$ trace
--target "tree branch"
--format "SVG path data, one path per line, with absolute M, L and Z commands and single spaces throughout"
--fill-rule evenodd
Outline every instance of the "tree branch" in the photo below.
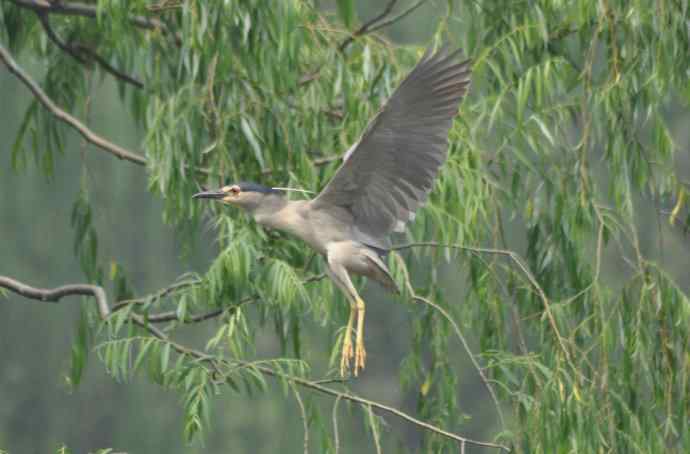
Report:
M 389 0 L 383 11 L 378 15 L 366 22 L 359 28 L 355 31 L 339 45 L 339 50 L 342 52 L 358 37 L 374 32 L 400 21 L 413 12 L 428 0 L 420 0 L 396 16 L 386 20 L 386 18 L 392 11 L 398 0 Z
M 4 288 L 27 298 L 47 302 L 57 303 L 64 297 L 74 295 L 89 296 L 93 296 L 96 300 L 101 318 L 106 318 L 110 313 L 106 295 L 103 289 L 99 286 L 84 284 L 75 284 L 65 285 L 51 289 L 45 289 L 32 287 L 8 277 L 0 276 L 0 288 Z
M 424 4 L 428 0 L 420 0 L 411 6 L 407 9 L 396 16 L 388 20 L 386 20 L 375 25 L 368 29 L 367 32 L 370 33 L 376 31 L 393 24 L 403 19 Z
M 389 0 L 383 11 L 378 15 L 366 22 L 358 29 L 354 32 L 339 45 L 339 50 L 342 52 L 353 42 L 356 37 L 366 34 L 370 31 L 370 27 L 374 26 L 375 23 L 385 18 L 391 12 L 398 0 Z
M 180 321 L 184 323 L 198 323 L 215 318 L 224 313 L 228 313 L 236 311 L 240 307 L 248 303 L 254 302 L 258 300 L 258 298 L 251 297 L 249 298 L 245 298 L 235 305 L 224 308 L 217 309 L 201 314 L 193 315 L 189 316 L 183 320 L 180 320 L 176 310 L 149 315 L 145 320 L 150 323 L 160 323 L 172 321 Z
M 95 61 L 100 65 L 102 69 L 109 73 L 117 79 L 130 84 L 140 89 L 144 88 L 144 84 L 133 76 L 127 74 L 111 65 L 105 58 L 86 46 L 78 44 L 76 48 L 81 52 L 88 55 L 91 59 Z
M 49 39 L 59 48 L 63 51 L 71 56 L 81 64 L 87 64 L 86 60 L 73 48 L 65 43 L 59 38 L 50 24 L 49 19 L 47 15 L 41 12 L 36 12 L 38 18 L 41 23 L 45 32 Z
M 81 64 L 87 64 L 88 62 L 83 55 L 88 55 L 90 59 L 96 61 L 101 67 L 104 70 L 120 80 L 133 85 L 138 88 L 143 88 L 144 86 L 142 82 L 112 66 L 108 61 L 86 46 L 82 45 L 73 46 L 62 41 L 54 30 L 50 24 L 48 15 L 44 12 L 36 12 L 37 15 L 47 35 L 52 42 L 63 51 L 71 56 Z
M 120 310 L 126 306 L 135 304 L 140 305 L 152 300 L 159 300 L 171 294 L 191 286 L 198 285 L 203 281 L 200 279 L 196 279 L 178 282 L 160 290 L 149 296 L 119 301 L 113 305 L 112 312 Z
M 90 18 L 97 18 L 97 9 L 96 5 L 74 2 L 43 0 L 11 0 L 16 6 L 34 11 L 38 13 L 56 14 L 70 16 L 78 16 Z M 181 39 L 178 35 L 173 33 L 165 23 L 157 19 L 136 15 L 129 15 L 130 22 L 137 27 L 148 30 L 160 30 L 164 33 L 173 35 L 177 44 L 181 44 Z
M 285 380 L 295 385 L 340 399 L 346 400 L 359 404 L 365 409 L 369 407 L 395 416 L 422 429 L 438 434 L 461 443 L 499 449 L 510 452 L 509 448 L 503 445 L 487 442 L 473 440 L 445 430 L 416 418 L 395 408 L 345 392 L 340 392 L 311 380 L 283 373 L 262 365 L 250 365 L 253 369 L 264 375 Z M 4 288 L 28 298 L 46 302 L 57 302 L 63 297 L 70 295 L 81 295 L 94 296 L 97 302 L 101 319 L 106 320 L 111 312 L 105 292 L 102 287 L 84 284 L 67 285 L 51 289 L 42 289 L 29 286 L 8 277 L 0 276 L 0 288 Z M 226 360 L 189 348 L 169 339 L 164 332 L 149 323 L 139 314 L 130 313 L 129 318 L 132 322 L 141 327 L 157 338 L 166 342 L 179 354 L 188 355 L 202 361 L 210 363 L 216 369 L 218 364 L 227 364 Z
M 95 133 L 73 116 L 68 113 L 57 106 L 28 74 L 21 68 L 17 64 L 7 50 L 0 43 L 0 58 L 5 64 L 11 73 L 13 74 L 25 84 L 39 101 L 46 108 L 59 120 L 67 124 L 78 131 L 86 141 L 121 159 L 129 161 L 139 165 L 146 165 L 147 159 L 107 140 Z

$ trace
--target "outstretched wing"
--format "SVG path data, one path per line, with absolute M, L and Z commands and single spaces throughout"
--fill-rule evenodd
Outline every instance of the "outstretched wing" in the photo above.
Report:
M 312 202 L 314 209 L 344 208 L 352 215 L 357 233 L 372 246 L 385 247 L 387 237 L 393 230 L 404 230 L 405 223 L 413 218 L 414 212 L 425 202 L 440 167 L 446 161 L 448 145 L 447 137 L 460 103 L 467 91 L 470 81 L 470 61 L 456 62 L 459 51 L 449 53 L 444 49 L 434 54 L 428 49 L 423 57 L 369 124 L 361 138 L 344 156 L 344 161 L 330 182 Z

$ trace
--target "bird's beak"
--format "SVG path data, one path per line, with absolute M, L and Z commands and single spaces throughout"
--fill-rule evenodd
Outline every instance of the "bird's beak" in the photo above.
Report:
M 192 196 L 193 199 L 221 199 L 225 197 L 227 195 L 221 190 L 213 190 L 209 191 L 206 191 L 200 192 Z

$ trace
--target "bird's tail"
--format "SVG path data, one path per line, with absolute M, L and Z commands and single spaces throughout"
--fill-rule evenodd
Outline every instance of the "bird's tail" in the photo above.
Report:
M 367 276 L 375 281 L 391 292 L 399 295 L 400 291 L 390 272 L 378 253 L 369 253 L 364 254 L 371 265 L 372 273 Z

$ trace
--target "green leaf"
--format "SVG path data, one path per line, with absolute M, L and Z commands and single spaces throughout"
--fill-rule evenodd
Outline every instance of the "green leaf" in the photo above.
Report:
M 27 132 L 35 117 L 38 106 L 38 101 L 34 99 L 26 111 L 13 145 L 11 155 L 11 161 L 13 170 L 18 170 L 23 167 L 23 163 L 25 162 L 25 158 L 23 152 L 24 139 Z
M 75 387 L 79 385 L 88 359 L 89 345 L 89 330 L 88 321 L 84 310 L 81 310 L 77 330 L 77 336 L 72 345 L 72 349 L 70 373 L 70 385 Z
M 262 149 L 257 139 L 255 132 L 255 128 L 251 125 L 249 120 L 245 117 L 241 117 L 241 128 L 246 138 L 250 144 L 254 152 L 255 157 L 259 163 L 262 170 L 266 169 L 265 168 L 265 162 Z
M 169 343 L 165 343 L 162 349 L 161 354 L 161 372 L 165 373 L 167 370 L 169 362 L 171 351 L 171 344 Z
M 150 338 L 143 340 L 140 344 L 138 353 L 132 368 L 133 371 L 137 371 L 140 368 L 143 361 L 146 357 L 147 353 L 151 346 L 155 342 L 155 338 Z
M 338 14 L 340 18 L 348 29 L 351 29 L 354 22 L 356 13 L 354 0 L 337 0 L 336 2 Z

